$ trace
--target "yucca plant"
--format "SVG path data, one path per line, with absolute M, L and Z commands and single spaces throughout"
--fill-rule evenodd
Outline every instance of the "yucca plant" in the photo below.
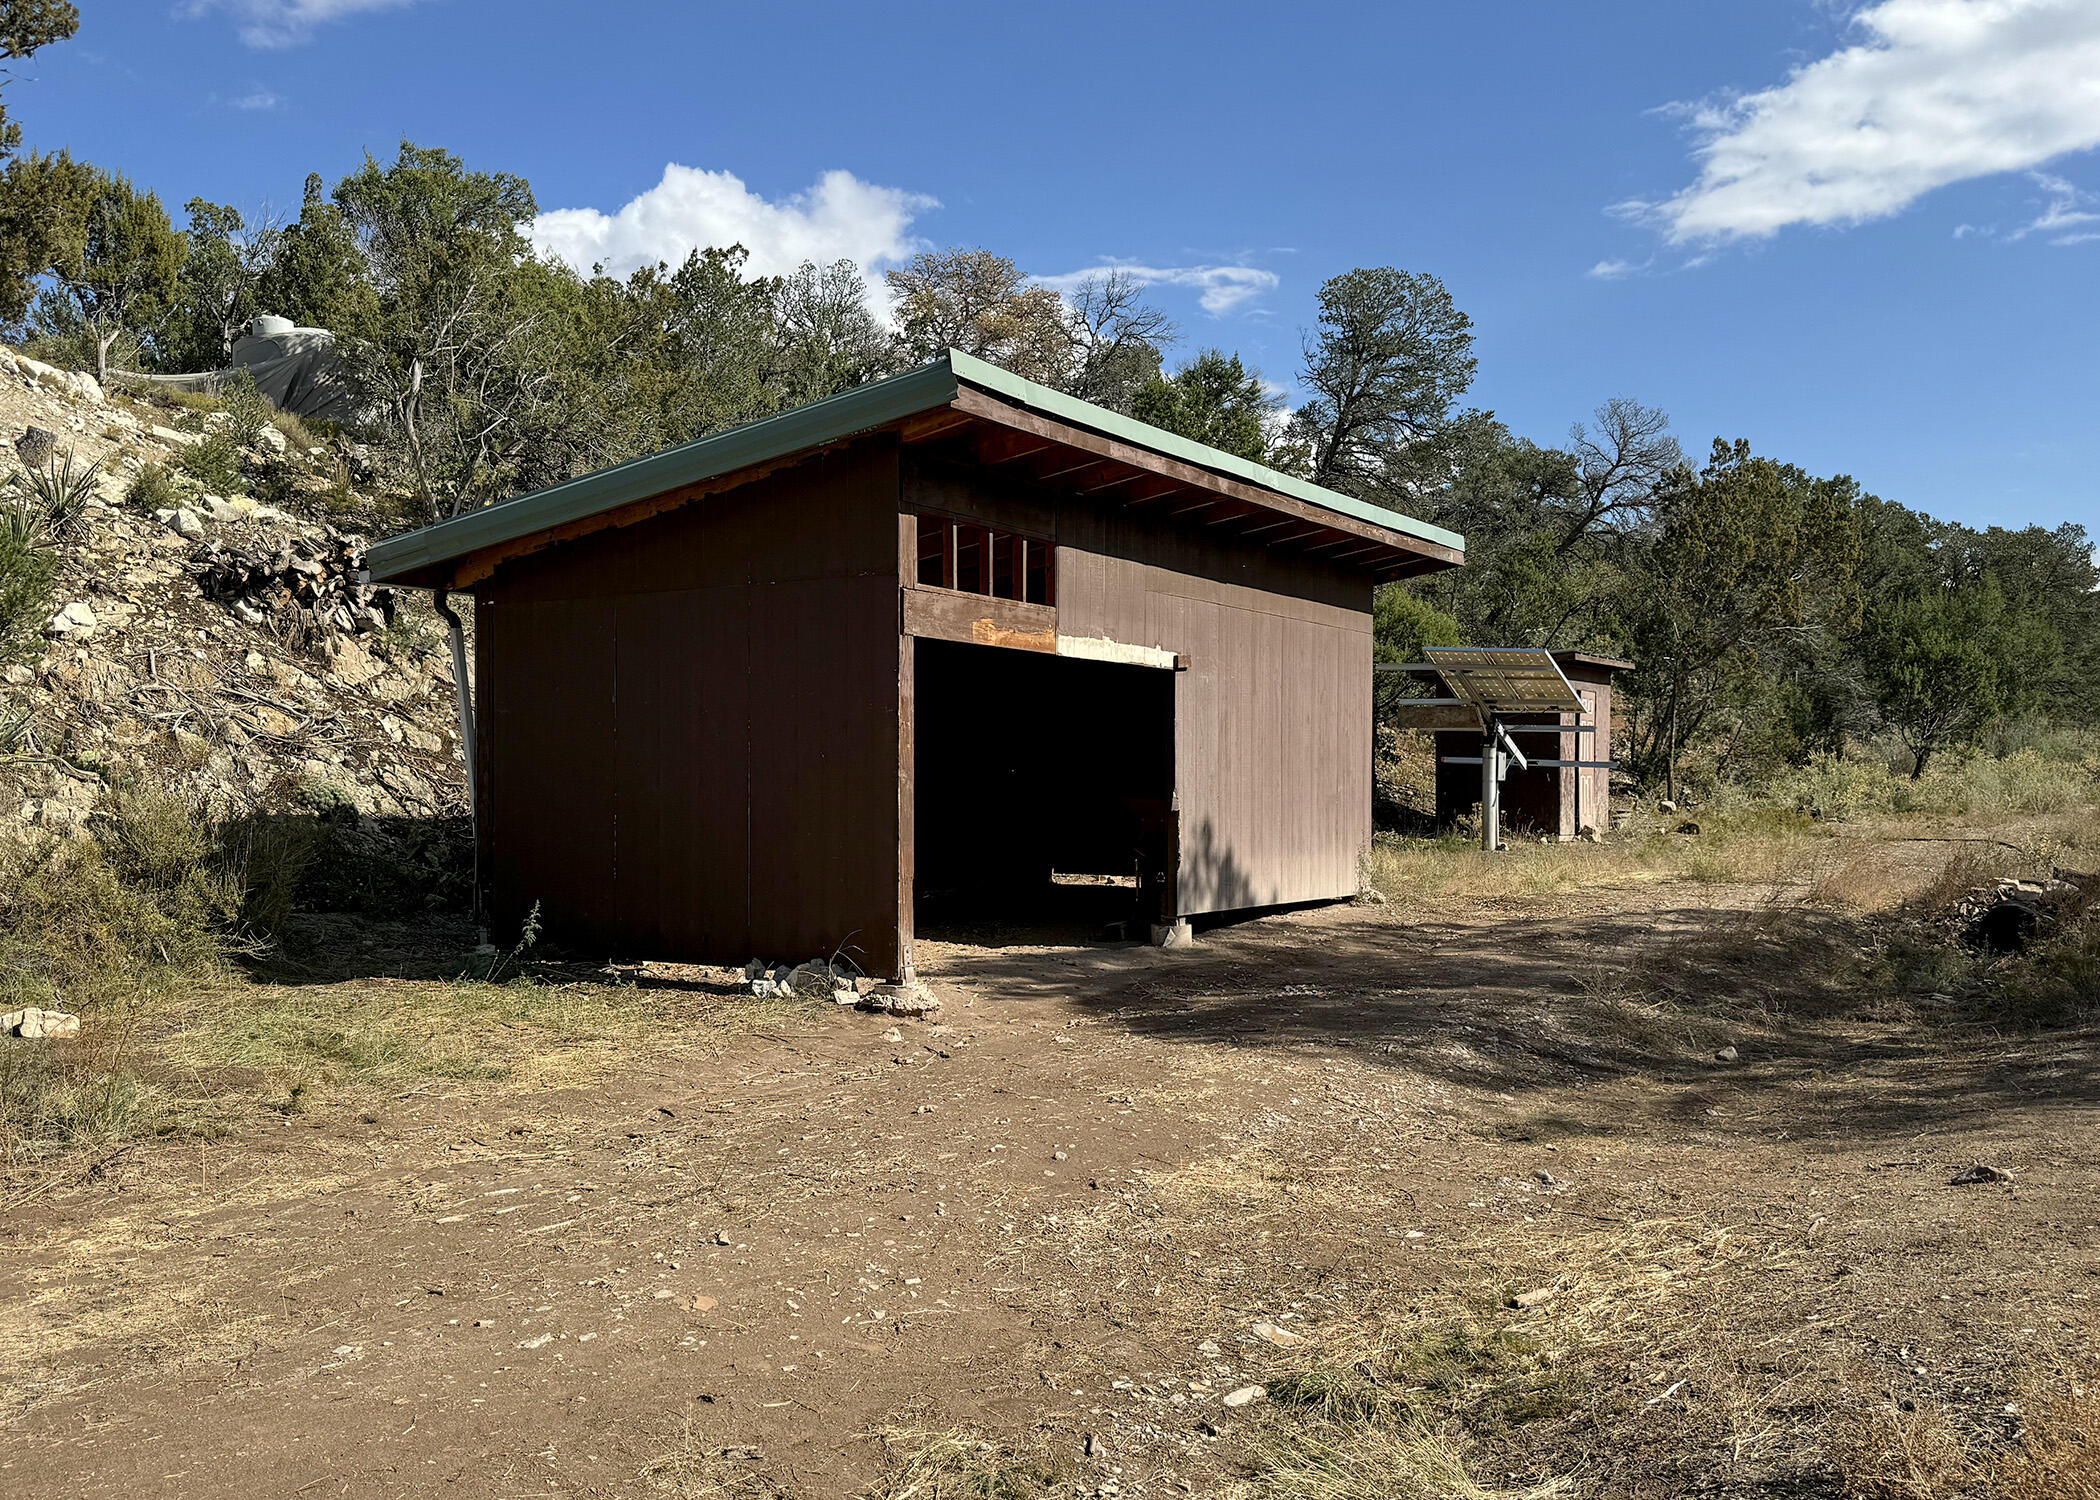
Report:
M 103 465 L 99 459 L 79 469 L 70 450 L 63 458 L 54 458 L 44 465 L 26 468 L 16 478 L 16 497 L 10 509 L 15 513 L 7 518 L 8 529 L 15 538 L 26 542 L 78 540 L 85 532 L 85 509 Z

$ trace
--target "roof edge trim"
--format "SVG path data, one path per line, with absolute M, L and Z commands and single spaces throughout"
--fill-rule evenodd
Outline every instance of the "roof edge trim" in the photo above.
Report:
M 1031 382 L 979 358 L 951 349 L 947 360 L 957 379 L 1056 419 L 1171 458 L 1295 498 L 1424 541 L 1463 552 L 1464 536 L 1401 513 L 1312 483 Z
M 455 560 L 476 552 L 792 453 L 831 442 L 950 403 L 957 392 L 954 374 L 944 362 L 937 362 L 832 397 L 563 482 L 543 490 L 466 513 L 376 545 L 367 552 L 366 563 L 374 582 L 396 582 L 407 574 Z

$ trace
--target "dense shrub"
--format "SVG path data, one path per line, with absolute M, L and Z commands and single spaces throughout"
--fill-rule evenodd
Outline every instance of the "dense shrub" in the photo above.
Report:
M 239 447 L 227 430 L 209 430 L 202 439 L 186 448 L 176 457 L 176 464 L 181 470 L 202 485 L 208 493 L 230 495 L 244 492 L 246 488 Z
M 126 504 L 136 510 L 149 513 L 154 511 L 173 508 L 179 503 L 180 497 L 167 467 L 158 461 L 146 463 L 134 478 L 125 495 Z

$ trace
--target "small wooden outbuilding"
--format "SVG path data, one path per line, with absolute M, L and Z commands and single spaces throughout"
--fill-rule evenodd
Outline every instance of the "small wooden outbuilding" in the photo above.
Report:
M 608 953 L 710 962 L 852 953 L 870 973 L 908 975 L 920 908 L 946 900 L 1027 920 L 1061 887 L 1125 890 L 1135 919 L 1174 935 L 1191 916 L 1351 897 L 1371 827 L 1371 597 L 1376 584 L 1462 563 L 1461 537 L 1090 406 L 953 351 L 927 367 L 375 546 L 367 560 L 374 581 L 473 594 L 476 646 L 471 717 L 480 864 L 491 920 L 513 925 L 536 903 L 549 933 Z

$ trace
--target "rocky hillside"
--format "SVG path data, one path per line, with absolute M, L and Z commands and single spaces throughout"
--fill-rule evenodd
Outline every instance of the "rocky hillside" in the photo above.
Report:
M 454 693 L 446 635 L 425 600 L 360 587 L 355 571 L 370 510 L 349 482 L 360 455 L 346 444 L 321 442 L 291 421 L 249 428 L 250 444 L 236 448 L 237 417 L 195 401 L 176 403 L 100 389 L 91 377 L 60 371 L 0 347 L 0 484 L 17 483 L 27 461 L 44 463 L 38 428 L 56 438 L 55 462 L 100 465 L 83 519 L 66 539 L 40 658 L 15 661 L 5 672 L 8 722 L 22 722 L 0 763 L 2 804 L 27 825 L 61 831 L 80 826 L 108 786 L 127 778 L 186 793 L 216 812 L 350 812 L 391 820 L 436 820 L 465 810 Z

